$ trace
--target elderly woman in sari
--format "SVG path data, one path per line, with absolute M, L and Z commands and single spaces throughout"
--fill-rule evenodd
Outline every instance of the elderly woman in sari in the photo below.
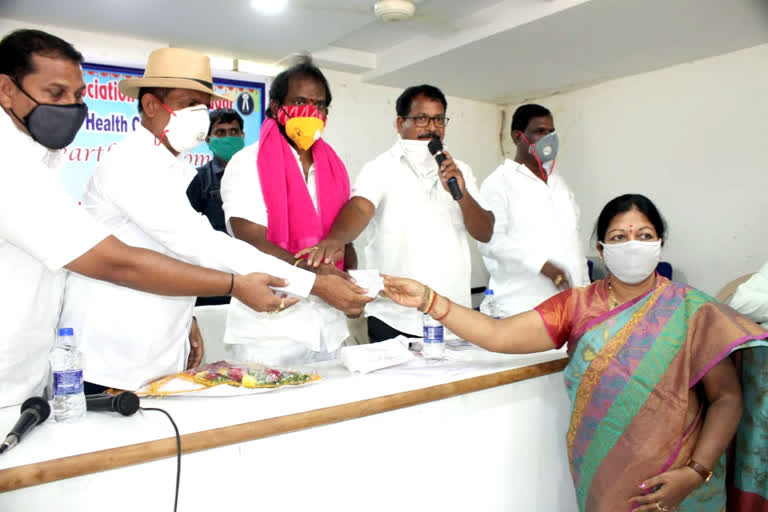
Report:
M 611 274 L 587 287 L 566 290 L 529 311 L 499 321 L 454 304 L 416 281 L 386 276 L 384 294 L 400 304 L 425 310 L 462 338 L 495 352 L 530 353 L 568 346 L 569 362 L 564 373 L 572 408 L 566 444 L 580 511 L 596 512 L 673 510 L 703 512 L 724 510 L 726 502 L 725 453 L 739 427 L 743 409 L 749 407 L 741 388 L 738 366 L 729 355 L 740 349 L 766 350 L 768 333 L 740 314 L 699 291 L 655 274 L 665 234 L 664 220 L 652 202 L 642 195 L 623 195 L 609 202 L 600 214 L 596 229 L 598 250 Z M 752 506 L 740 510 L 768 510 L 764 496 L 756 495 Z M 752 471 L 766 472 L 765 465 Z

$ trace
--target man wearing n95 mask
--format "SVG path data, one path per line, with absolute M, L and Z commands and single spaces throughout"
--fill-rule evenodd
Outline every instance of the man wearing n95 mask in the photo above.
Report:
M 396 101 L 396 124 L 399 137 L 391 148 L 365 165 L 359 174 L 351 193 L 352 198 L 340 213 L 327 237 L 309 257 L 312 265 L 334 261 L 341 255 L 343 246 L 357 238 L 370 223 L 368 243 L 365 247 L 366 267 L 379 269 L 380 273 L 410 277 L 420 280 L 458 303 L 469 307 L 471 299 L 471 265 L 467 234 L 480 241 L 489 241 L 493 228 L 493 214 L 481 205 L 474 175 L 467 164 L 454 160 L 446 150 L 447 159 L 439 167 L 428 148 L 429 140 L 445 138 L 447 101 L 442 92 L 434 86 L 421 85 L 407 88 Z M 372 342 L 381 341 L 403 334 L 410 337 L 420 337 L 422 333 L 422 315 L 414 309 L 407 309 L 385 298 L 379 298 L 367 307 L 369 336 Z M 463 196 L 460 200 L 453 200 L 447 182 L 452 178 L 456 179 Z
M 484 199 L 497 217 L 491 242 L 477 244 L 490 275 L 489 287 L 493 290 L 502 316 L 507 317 L 530 309 L 564 289 L 588 284 L 588 273 L 586 260 L 579 238 L 579 209 L 572 193 L 555 166 L 559 143 L 551 111 L 539 105 L 530 104 L 519 107 L 514 113 L 511 128 L 511 137 L 516 146 L 514 160 L 508 159 L 485 180 L 481 188 Z

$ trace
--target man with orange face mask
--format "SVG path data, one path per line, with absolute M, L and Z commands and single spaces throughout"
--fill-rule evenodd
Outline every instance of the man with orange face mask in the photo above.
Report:
M 270 86 L 267 118 L 263 124 L 258 142 L 237 153 L 229 163 L 221 188 L 227 227 L 233 235 L 278 258 L 304 269 L 309 269 L 320 275 L 336 275 L 346 277 L 345 270 L 356 267 L 356 257 L 351 245 L 347 245 L 344 259 L 336 265 L 324 264 L 316 268 L 308 266 L 305 258 L 295 258 L 294 254 L 316 244 L 326 236 L 337 214 L 349 199 L 350 184 L 345 166 L 332 148 L 321 138 L 332 97 L 326 78 L 307 56 L 296 64 L 278 75 Z M 349 333 L 344 313 L 311 296 L 290 309 L 274 314 L 252 312 L 237 300 L 231 302 L 224 339 L 235 359 L 260 361 L 278 365 L 301 363 L 333 358 Z M 350 287 L 358 288 L 348 281 Z
M 185 192 L 197 171 L 184 159 L 184 154 L 204 141 L 210 125 L 208 107 L 214 94 L 209 58 L 201 53 L 179 48 L 161 48 L 150 54 L 144 77 L 121 80 L 119 89 L 127 96 L 136 97 L 142 124 L 117 144 L 96 168 L 83 197 L 85 208 L 125 242 L 156 250 L 194 263 L 241 275 L 258 269 L 288 280 L 288 284 L 276 291 L 294 296 L 282 300 L 272 313 L 283 312 L 299 298 L 317 295 L 352 314 L 360 314 L 367 299 L 346 280 L 336 275 L 317 275 L 270 256 L 241 241 L 213 229 L 207 218 L 194 211 Z M 74 328 L 86 358 L 85 378 L 96 392 L 100 386 L 134 390 L 152 380 L 199 364 L 202 358 L 202 341 L 192 328 L 195 297 L 164 297 L 126 289 L 73 275 L 67 282 L 60 325 Z

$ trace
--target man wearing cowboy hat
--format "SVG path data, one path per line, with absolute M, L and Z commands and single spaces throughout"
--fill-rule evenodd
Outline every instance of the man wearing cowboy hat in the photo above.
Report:
M 362 289 L 338 276 L 313 274 L 261 252 L 248 244 L 213 229 L 207 219 L 190 206 L 185 191 L 197 171 L 180 155 L 205 141 L 209 123 L 208 107 L 212 96 L 219 96 L 212 88 L 212 78 L 208 56 L 181 48 L 163 48 L 151 52 L 143 78 L 121 80 L 119 85 L 121 93 L 137 99 L 142 124 L 118 144 L 96 168 L 83 197 L 86 208 L 126 243 L 148 248 L 197 264 L 240 274 L 259 271 L 286 278 L 290 281 L 283 291 L 303 298 L 313 293 L 350 314 L 360 314 L 368 299 Z M 79 277 L 68 280 L 60 323 L 76 329 L 86 360 L 85 379 L 92 384 L 123 389 L 137 389 L 147 382 L 197 364 L 202 359 L 202 346 L 187 350 L 195 297 L 169 298 L 125 289 Z
M 82 55 L 69 43 L 53 35 L 38 30 L 17 30 L 0 40 L 0 130 L 4 159 L 0 171 L 7 188 L 24 193 L 12 194 L 0 203 L 0 280 L 4 293 L 0 305 L 4 320 L 0 338 L 0 407 L 18 404 L 27 398 L 41 393 L 48 379 L 48 354 L 53 344 L 67 270 L 91 277 L 150 292 L 172 295 L 218 295 L 227 291 L 258 310 L 275 309 L 281 301 L 266 285 L 281 286 L 285 281 L 263 274 L 241 276 L 193 266 L 154 252 L 125 245 L 74 203 L 51 171 L 61 159 L 61 149 L 73 140 L 85 117 L 86 108 L 83 100 Z

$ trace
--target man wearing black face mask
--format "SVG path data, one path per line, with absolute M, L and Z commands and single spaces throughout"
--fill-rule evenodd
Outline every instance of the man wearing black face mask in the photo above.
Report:
M 55 170 L 63 155 L 58 149 L 72 141 L 83 120 L 85 106 L 83 102 L 82 56 L 68 43 L 50 34 L 34 30 L 18 30 L 0 40 L 0 138 L 3 156 L 0 172 L 5 188 L 15 191 L 0 201 L 0 282 L 4 290 L 0 300 L 3 322 L 0 332 L 0 408 L 20 403 L 27 397 L 41 393 L 47 380 L 48 353 L 53 345 L 66 276 L 65 269 L 93 278 L 153 293 L 175 296 L 212 296 L 229 293 L 262 312 L 280 307 L 281 301 L 267 286 L 284 286 L 286 281 L 263 274 L 239 276 L 186 264 L 149 250 L 132 247 L 121 242 L 76 204 L 58 182 Z
M 513 115 L 511 137 L 516 146 L 515 160 L 507 160 L 484 181 L 480 191 L 497 218 L 491 242 L 477 244 L 490 275 L 489 287 L 494 291 L 501 315 L 507 317 L 530 309 L 563 289 L 588 284 L 587 264 L 579 239 L 579 209 L 570 190 L 560 175 L 553 172 L 559 144 L 551 111 L 539 105 L 529 104 L 518 108 Z

